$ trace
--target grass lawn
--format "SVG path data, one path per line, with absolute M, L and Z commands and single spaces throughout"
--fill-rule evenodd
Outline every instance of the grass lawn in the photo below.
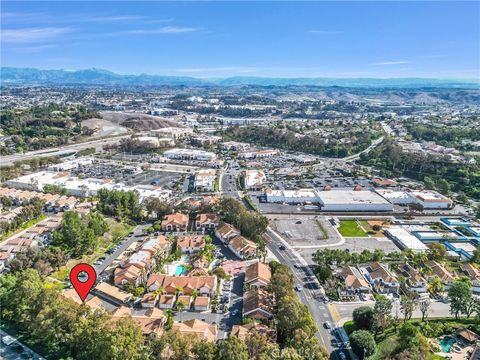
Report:
M 42 214 L 42 215 L 29 221 L 24 223 L 18 228 L 12 231 L 5 233 L 0 236 L 0 241 L 2 241 L 19 233 L 29 228 L 47 218 L 47 216 Z
M 341 220 L 340 222 L 340 226 L 338 230 L 342 236 L 347 237 L 366 237 L 368 236 L 366 232 L 359 227 L 356 221 L 357 220 Z
M 67 264 L 51 275 L 51 277 L 60 281 L 64 281 L 68 276 L 72 268 L 79 263 L 92 263 L 104 254 L 107 250 L 113 246 L 126 236 L 133 230 L 134 226 L 118 222 L 110 218 L 106 218 L 107 221 L 110 227 L 109 232 L 103 236 L 99 238 L 99 243 L 96 250 L 92 254 L 84 255 L 80 258 L 76 259 L 70 259 Z

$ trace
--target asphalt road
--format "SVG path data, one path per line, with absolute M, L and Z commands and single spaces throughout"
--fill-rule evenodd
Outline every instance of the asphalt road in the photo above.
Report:
M 269 228 L 264 236 L 266 238 L 268 248 L 278 259 L 281 263 L 289 266 L 293 271 L 295 278 L 295 284 L 302 286 L 302 290 L 296 292 L 302 303 L 307 305 L 318 328 L 317 336 L 322 346 L 331 354 L 332 359 L 338 358 L 337 353 L 338 350 L 332 346 L 332 341 L 335 337 L 330 329 L 326 329 L 324 325 L 326 321 L 330 322 L 334 328 L 336 328 L 334 319 L 329 308 L 331 306 L 316 298 L 322 294 L 322 289 L 316 279 L 304 281 L 304 278 L 313 276 L 313 272 L 309 267 L 305 265 L 304 261 L 293 252 L 288 245 L 285 250 L 278 249 L 281 245 L 285 246 L 285 242 L 280 239 Z M 343 328 L 339 325 L 339 330 L 343 332 Z
M 0 342 L 0 359 L 9 360 L 15 360 L 26 359 L 26 357 L 22 356 L 23 355 L 19 353 L 14 350 L 12 346 L 13 344 L 9 346 L 7 346 L 2 342 Z M 21 344 L 19 341 L 15 342 L 23 346 L 24 350 L 24 351 L 32 353 L 33 357 L 33 359 L 40 359 L 45 360 L 45 359 L 22 343 Z M 7 335 L 10 335 L 5 332 L 6 331 L 0 330 L 0 333 L 2 338 Z
M 0 166 L 5 166 L 10 165 L 17 161 L 24 160 L 28 160 L 33 158 L 55 156 L 60 155 L 64 155 L 72 151 L 77 151 L 82 150 L 93 147 L 99 150 L 105 145 L 109 145 L 118 143 L 122 139 L 130 137 L 129 135 L 106 139 L 94 140 L 86 142 L 68 145 L 63 146 L 32 151 L 24 153 L 19 153 L 0 157 Z
M 128 236 L 118 243 L 121 245 L 111 254 L 106 256 L 105 260 L 101 264 L 93 266 L 96 271 L 98 277 L 105 269 L 111 265 L 116 258 L 120 256 L 120 254 L 124 252 L 131 244 L 142 239 L 146 238 L 148 236 L 143 234 L 143 229 L 147 228 L 151 226 L 151 224 L 145 224 L 143 225 L 139 225 L 133 230 L 133 234 Z

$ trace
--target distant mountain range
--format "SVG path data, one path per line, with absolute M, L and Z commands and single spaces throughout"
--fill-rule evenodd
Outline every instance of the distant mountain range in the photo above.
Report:
M 476 80 L 433 79 L 429 78 L 392 78 L 388 79 L 374 78 L 280 78 L 258 77 L 231 77 L 219 79 L 202 79 L 191 77 L 167 76 L 142 74 L 138 75 L 121 75 L 105 70 L 95 68 L 75 71 L 59 70 L 43 70 L 31 68 L 2 67 L 0 77 L 2 84 L 23 84 L 27 85 L 34 84 L 71 85 L 75 84 L 84 85 L 116 85 L 163 86 L 167 85 L 176 86 L 237 86 L 242 85 L 265 86 L 321 86 L 328 87 L 332 86 L 347 87 L 386 87 L 409 88 L 437 87 L 454 88 L 480 88 L 480 82 Z

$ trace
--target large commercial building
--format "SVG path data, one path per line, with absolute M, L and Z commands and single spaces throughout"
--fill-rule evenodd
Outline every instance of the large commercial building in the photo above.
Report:
M 406 206 L 412 204 L 418 204 L 422 205 L 424 209 L 447 209 L 451 208 L 453 204 L 452 200 L 444 196 L 437 192 L 429 190 L 417 191 L 401 191 L 385 190 L 377 189 L 376 192 L 383 197 L 393 204 Z
M 153 130 L 150 131 L 150 135 L 153 136 L 160 138 L 169 138 L 175 140 L 185 138 L 190 136 L 194 133 L 192 128 L 167 127 L 166 128 L 162 128 Z
M 71 176 L 64 172 L 56 172 L 42 171 L 6 181 L 7 186 L 11 188 L 38 191 L 43 191 L 44 185 L 54 185 L 65 189 L 67 194 L 79 197 L 84 197 L 95 196 L 100 189 L 127 191 L 136 191 L 139 195 L 141 201 L 148 197 L 157 197 L 165 200 L 171 197 L 172 193 L 171 190 L 164 190 L 156 186 L 148 185 L 142 185 L 128 186 L 123 183 L 118 183 L 108 179 L 97 179 L 93 178 L 81 179 L 75 176 Z
M 212 169 L 204 169 L 197 171 L 194 176 L 194 184 L 195 190 L 200 191 L 214 191 L 216 175 L 216 171 Z
M 385 229 L 385 234 L 401 249 L 409 249 L 415 252 L 425 252 L 429 248 L 416 237 L 408 232 L 407 230 L 399 226 L 395 226 Z
M 313 189 L 284 190 L 278 190 L 266 189 L 265 194 L 267 202 L 274 203 L 298 204 L 311 203 L 319 203 L 319 198 L 317 192 Z
M 385 199 L 373 191 L 368 191 L 359 190 L 361 191 L 349 190 L 333 190 L 331 191 L 322 191 L 318 192 L 319 201 L 322 211 L 370 211 L 374 212 L 383 211 L 393 211 L 393 205 Z
M 189 149 L 184 149 L 176 148 L 174 149 L 168 150 L 163 153 L 163 156 L 169 159 L 187 160 L 210 161 L 216 159 L 216 155 L 214 153 L 201 150 Z
M 260 189 L 263 185 L 266 180 L 266 177 L 264 172 L 260 170 L 246 170 L 242 172 L 242 180 L 243 186 L 247 189 Z

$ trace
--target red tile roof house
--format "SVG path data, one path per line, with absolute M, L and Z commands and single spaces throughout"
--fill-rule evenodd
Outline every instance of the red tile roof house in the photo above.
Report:
M 237 256 L 243 260 L 247 259 L 251 259 L 256 257 L 258 248 L 256 244 L 240 235 L 238 235 L 229 242 L 228 246 L 235 254 Z
M 192 236 L 185 236 L 177 240 L 177 248 L 181 250 L 182 253 L 187 254 L 195 253 L 200 251 L 204 248 L 206 243 L 205 241 L 205 237 L 202 235 L 196 235 Z
M 265 320 L 273 318 L 273 295 L 269 293 L 262 289 L 252 289 L 244 294 L 243 301 L 243 317 L 248 317 L 260 320 Z
M 174 305 L 176 297 L 175 295 L 161 295 L 159 298 L 158 303 L 158 307 L 161 309 L 172 309 Z
M 240 231 L 232 225 L 226 223 L 222 223 L 215 231 L 215 236 L 219 239 L 225 244 L 228 244 L 230 240 L 239 235 L 240 235 Z
M 426 263 L 426 265 L 431 271 L 431 273 L 428 277 L 429 280 L 434 277 L 437 276 L 439 277 L 445 289 L 446 290 L 450 290 L 449 289 L 453 284 L 457 278 L 456 274 L 449 271 L 442 265 L 435 261 L 431 260 Z
M 195 226 L 197 230 L 197 231 L 206 230 L 210 230 L 214 229 L 218 227 L 220 222 L 219 216 L 213 213 L 201 213 L 203 214 L 198 214 L 195 221 Z
M 470 263 L 465 263 L 460 266 L 459 272 L 470 279 L 472 283 L 472 292 L 476 294 L 480 293 L 480 270 L 472 264 Z
M 345 291 L 347 295 L 350 295 L 363 293 L 367 293 L 371 292 L 371 288 L 368 282 L 357 268 L 350 266 L 346 266 L 340 270 L 337 276 L 343 279 L 345 283 Z
M 146 293 L 143 297 L 141 301 L 142 308 L 154 308 L 156 305 L 158 301 L 158 295 L 156 295 L 152 293 Z
M 176 301 L 175 306 L 178 310 L 179 303 L 183 303 L 184 307 L 184 310 L 190 310 L 192 303 L 192 297 L 189 295 L 178 295 Z
M 267 326 L 258 322 L 251 322 L 244 325 L 233 325 L 231 335 L 237 337 L 241 340 L 244 341 L 250 336 L 256 333 L 265 337 L 271 342 L 274 343 L 277 341 L 277 333 L 275 329 L 270 328 Z
M 173 276 L 161 274 L 152 274 L 147 281 L 147 289 L 152 292 L 162 288 L 164 294 L 174 295 L 178 294 L 183 295 L 191 295 L 195 290 L 198 296 L 213 296 L 217 285 L 217 276 L 197 276 L 193 277 L 187 276 Z
M 122 306 L 113 311 L 112 316 L 113 320 L 118 320 L 118 319 L 131 316 L 132 319 L 139 325 L 142 330 L 143 335 L 153 337 L 157 336 L 162 334 L 164 330 L 164 326 L 166 322 L 166 317 L 162 311 L 156 308 L 152 308 L 145 311 L 137 311 L 124 306 Z
M 373 288 L 375 290 L 380 293 L 392 293 L 399 294 L 400 284 L 396 276 L 392 272 L 388 270 L 387 265 L 384 265 L 377 262 L 372 262 L 362 269 L 365 276 Z
M 428 290 L 428 284 L 425 278 L 423 278 L 418 270 L 408 263 L 404 263 L 398 265 L 396 273 L 400 276 L 403 276 L 405 279 L 405 286 L 409 292 L 414 292 L 420 294 L 425 294 Z
M 166 216 L 164 220 L 161 223 L 161 227 L 163 231 L 186 231 L 187 229 L 189 219 L 188 215 L 187 215 L 180 213 L 173 213 L 175 214 L 170 214 Z
M 122 287 L 128 284 L 131 284 L 137 287 L 144 283 L 147 275 L 144 269 L 139 268 L 134 265 L 129 265 L 124 268 L 120 267 L 117 267 L 114 272 L 114 284 L 117 286 Z
M 269 266 L 259 261 L 257 261 L 247 266 L 245 270 L 245 278 L 244 282 L 247 286 L 252 287 L 259 288 L 266 287 L 270 283 L 271 277 L 271 272 Z
M 210 342 L 214 343 L 216 341 L 218 330 L 217 325 L 209 324 L 201 320 L 197 319 L 191 319 L 193 320 L 188 320 L 181 323 L 179 322 L 174 323 L 172 330 L 181 334 L 185 336 L 189 336 L 193 337 L 202 341 Z
M 206 311 L 209 309 L 210 303 L 210 298 L 206 296 L 197 296 L 194 301 L 193 306 L 194 310 L 197 311 Z

